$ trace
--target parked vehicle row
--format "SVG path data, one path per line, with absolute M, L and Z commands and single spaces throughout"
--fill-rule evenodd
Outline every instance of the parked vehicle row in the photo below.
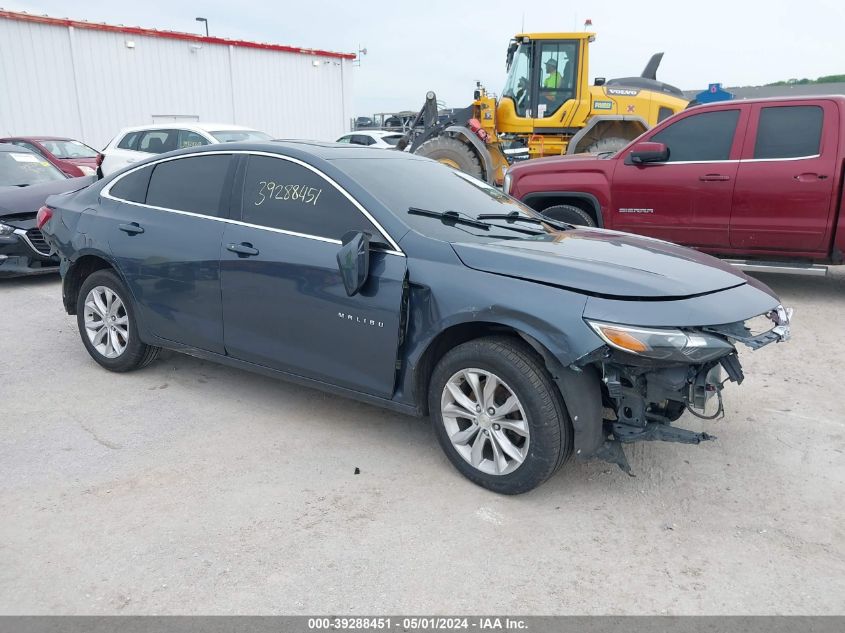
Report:
M 57 271 L 59 260 L 50 250 L 36 224 L 36 213 L 50 195 L 81 189 L 97 179 L 93 176 L 69 177 L 40 155 L 23 146 L 0 143 L 0 278 L 53 272 Z
M 68 177 L 77 177 L 95 175 L 100 159 L 100 154 L 94 149 L 77 140 L 70 138 L 42 136 L 38 137 L 16 137 L 0 138 L 0 143 L 7 143 L 23 147 L 37 154 L 59 169 Z
M 76 316 L 81 340 L 93 359 L 108 370 L 121 372 L 144 367 L 162 347 L 294 381 L 409 414 L 431 416 L 439 442 L 456 468 L 474 482 L 500 493 L 522 493 L 546 481 L 570 456 L 599 457 L 628 468 L 621 445 L 643 439 L 698 443 L 711 437 L 672 425 L 688 410 L 701 418 L 720 414 L 723 383 L 744 380 L 735 345 L 757 348 L 788 338 L 790 314 L 770 288 L 712 257 L 658 240 L 551 221 L 491 186 L 435 161 L 404 153 L 313 142 L 271 142 L 197 147 L 150 158 L 72 194 L 51 197 L 38 213 L 37 226 L 62 260 L 64 309 Z
M 605 227 L 668 240 L 724 257 L 741 258 L 746 266 L 776 266 L 798 272 L 825 272 L 823 268 L 811 264 L 842 264 L 845 260 L 845 214 L 843 210 L 843 182 L 845 170 L 845 96 L 729 101 L 694 107 L 663 122 L 616 154 L 576 155 L 542 159 L 514 165 L 506 177 L 505 190 L 551 218 L 583 225 Z

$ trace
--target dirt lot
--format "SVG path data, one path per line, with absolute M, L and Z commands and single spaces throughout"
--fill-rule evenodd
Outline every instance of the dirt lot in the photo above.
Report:
M 727 417 L 706 427 L 686 419 L 687 427 L 711 430 L 719 439 L 700 447 L 650 443 L 628 448 L 635 479 L 604 463 L 572 463 L 541 488 L 517 498 L 496 496 L 465 481 L 444 458 L 426 422 L 180 355 L 166 354 L 146 370 L 126 375 L 110 374 L 91 361 L 79 340 L 74 320 L 62 311 L 58 279 L 0 281 L 0 614 L 301 613 L 784 614 L 845 614 L 845 422 L 842 369 L 845 352 L 845 273 L 827 279 L 763 276 L 796 311 L 792 342 L 742 354 L 748 380 L 726 391 Z

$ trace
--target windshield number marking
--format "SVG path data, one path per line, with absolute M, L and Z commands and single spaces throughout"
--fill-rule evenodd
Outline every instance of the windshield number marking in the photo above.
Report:
M 259 206 L 269 199 L 298 201 L 303 204 L 316 206 L 319 198 L 322 192 L 322 188 L 310 187 L 305 185 L 291 184 L 282 184 L 271 181 L 260 181 L 254 206 Z

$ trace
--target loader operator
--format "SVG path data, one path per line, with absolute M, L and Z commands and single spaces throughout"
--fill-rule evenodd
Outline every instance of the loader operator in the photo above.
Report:
M 546 73 L 549 74 L 542 84 L 544 89 L 554 90 L 560 88 L 563 82 L 563 78 L 557 71 L 558 64 L 556 59 L 550 57 L 545 64 Z

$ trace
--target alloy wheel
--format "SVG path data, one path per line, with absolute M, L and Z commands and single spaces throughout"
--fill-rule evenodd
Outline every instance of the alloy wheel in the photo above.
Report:
M 112 289 L 105 286 L 95 286 L 86 297 L 84 307 L 84 320 L 85 330 L 92 347 L 105 358 L 112 359 L 119 357 L 125 351 L 129 341 L 129 320 L 125 305 L 121 299 Z
M 469 367 L 456 373 L 446 382 L 441 399 L 442 420 L 451 443 L 464 460 L 478 470 L 491 475 L 505 475 L 511 473 L 521 466 L 528 454 L 530 435 L 526 414 L 521 403 L 511 388 L 499 377 L 489 371 Z

